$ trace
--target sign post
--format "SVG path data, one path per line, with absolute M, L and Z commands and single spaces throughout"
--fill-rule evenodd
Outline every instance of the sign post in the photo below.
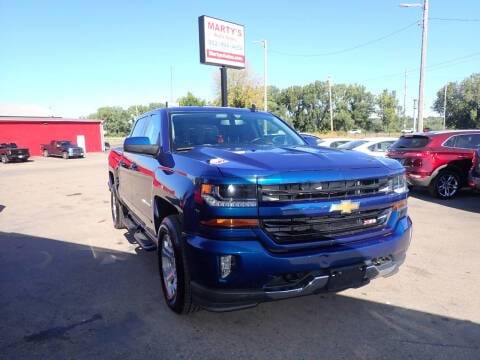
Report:
M 199 30 L 200 63 L 208 65 L 220 66 L 221 91 L 222 105 L 224 107 L 228 106 L 227 79 L 227 68 L 241 69 L 245 69 L 245 37 L 244 26 L 234 23 L 210 17 L 203 15 L 198 18 Z

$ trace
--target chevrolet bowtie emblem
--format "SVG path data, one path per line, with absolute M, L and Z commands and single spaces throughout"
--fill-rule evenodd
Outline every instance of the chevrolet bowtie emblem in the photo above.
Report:
M 349 214 L 353 212 L 354 210 L 358 210 L 360 206 L 361 205 L 357 202 L 353 202 L 349 200 L 345 200 L 347 201 L 341 201 L 340 203 L 336 204 L 332 204 L 329 211 L 331 212 L 335 211 L 339 211 L 343 214 Z

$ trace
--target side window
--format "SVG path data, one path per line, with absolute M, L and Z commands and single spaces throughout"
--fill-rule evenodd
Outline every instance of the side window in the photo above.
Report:
M 380 143 L 379 144 L 378 142 L 376 151 L 385 152 L 387 151 L 390 146 L 395 142 L 393 141 L 385 141 Z
M 135 123 L 132 131 L 130 136 L 133 137 L 138 137 L 143 136 L 147 120 L 147 118 L 146 117 L 138 119 Z
M 159 139 L 160 129 L 160 117 L 157 113 L 146 118 L 147 119 L 148 119 L 144 132 L 142 136 L 148 137 L 150 141 L 150 144 L 155 144 L 157 143 Z
M 449 147 L 453 148 L 456 147 L 456 144 L 458 136 L 454 136 L 452 137 L 445 142 L 444 145 L 445 147 Z
M 458 139 L 456 143 L 456 147 L 460 148 L 471 149 L 475 149 L 480 147 L 480 134 L 465 134 L 467 135 L 462 135 L 458 136 Z

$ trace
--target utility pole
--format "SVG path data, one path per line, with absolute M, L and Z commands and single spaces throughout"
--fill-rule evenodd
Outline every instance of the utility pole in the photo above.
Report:
M 422 45 L 421 58 L 420 73 L 419 88 L 418 111 L 418 125 L 419 131 L 423 131 L 423 121 L 424 99 L 424 90 L 425 74 L 426 58 L 427 54 L 428 32 L 429 1 L 430 0 L 424 0 L 423 9 L 422 34 Z
M 404 92 L 403 109 L 403 129 L 407 128 L 406 127 L 406 107 L 407 89 L 407 71 L 405 68 L 404 86 Z
M 444 88 L 444 106 L 443 121 L 443 125 L 444 131 L 446 128 L 446 119 L 447 101 L 447 90 L 448 84 L 446 84 Z
M 332 97 L 331 80 L 329 75 L 327 81 L 328 81 L 329 95 L 329 103 L 330 121 L 330 127 L 332 132 L 334 131 L 333 120 L 333 112 L 332 101 Z
M 268 97 L 267 99 L 268 93 L 268 80 L 267 82 L 268 67 L 267 56 L 268 58 L 267 40 L 261 40 L 257 41 L 254 41 L 254 43 L 257 43 L 261 44 L 264 49 L 264 100 L 264 111 L 268 111 Z
M 416 116 L 416 112 L 417 106 L 416 108 L 417 100 L 418 99 L 413 99 L 413 128 L 414 132 L 417 132 Z
M 418 100 L 418 125 L 419 131 L 423 131 L 423 121 L 424 99 L 424 94 L 425 72 L 427 51 L 428 37 L 428 31 L 429 9 L 429 0 L 424 0 L 423 5 L 419 3 L 401 3 L 399 7 L 410 8 L 416 8 L 423 7 L 422 34 L 421 64 L 420 65 L 419 91 Z
M 173 104 L 173 66 L 170 66 L 170 103 Z

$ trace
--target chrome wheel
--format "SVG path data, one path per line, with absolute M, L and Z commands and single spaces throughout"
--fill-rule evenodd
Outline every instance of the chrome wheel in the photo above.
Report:
M 162 276 L 168 299 L 171 300 L 175 298 L 177 291 L 177 274 L 175 258 L 172 241 L 168 233 L 165 233 L 162 239 L 161 251 L 162 267 Z
M 458 181 L 454 175 L 450 174 L 445 174 L 440 176 L 438 180 L 438 193 L 443 197 L 448 198 L 454 196 L 458 189 Z

